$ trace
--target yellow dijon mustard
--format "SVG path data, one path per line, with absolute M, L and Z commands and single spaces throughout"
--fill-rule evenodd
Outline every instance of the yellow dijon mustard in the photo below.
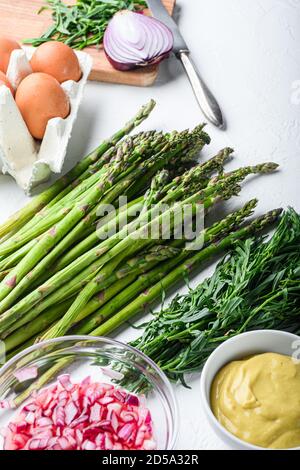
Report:
M 231 362 L 225 366 L 219 371 L 214 379 L 211 390 L 211 405 L 213 413 L 221 424 L 230 432 L 237 437 L 251 444 L 265 448 L 276 449 L 286 449 L 300 446 L 300 363 L 295 361 L 291 357 L 274 353 L 264 353 L 242 360 Z

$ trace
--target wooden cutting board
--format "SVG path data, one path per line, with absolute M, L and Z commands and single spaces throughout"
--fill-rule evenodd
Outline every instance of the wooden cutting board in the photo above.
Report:
M 52 21 L 50 12 L 46 11 L 37 16 L 38 9 L 45 4 L 43 0 L 0 0 L 0 34 L 14 36 L 17 40 L 21 41 L 26 38 L 38 37 L 47 30 Z M 103 50 L 93 47 L 85 49 L 93 58 L 93 68 L 90 76 L 90 80 L 118 83 L 140 86 L 148 86 L 154 83 L 158 73 L 158 66 L 149 66 L 135 71 L 123 72 L 115 70 L 110 64 L 106 58 Z M 162 0 L 171 15 L 172 15 L 176 0 Z

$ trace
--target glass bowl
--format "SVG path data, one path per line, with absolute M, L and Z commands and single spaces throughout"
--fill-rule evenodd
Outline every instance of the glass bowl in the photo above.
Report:
M 6 428 L 9 423 L 34 390 L 42 388 L 56 382 L 58 376 L 66 373 L 70 375 L 72 382 L 78 382 L 89 376 L 95 381 L 114 384 L 139 395 L 146 393 L 146 405 L 152 415 L 154 430 L 154 436 L 159 450 L 173 450 L 178 430 L 178 416 L 177 403 L 170 382 L 162 371 L 156 366 L 154 362 L 138 350 L 118 341 L 100 337 L 80 336 L 67 336 L 39 343 L 19 353 L 6 363 L 0 370 L 0 400 L 15 404 L 15 409 L 0 409 L 0 428 Z M 38 376 L 20 383 L 20 375 L 15 372 L 33 367 L 38 372 Z M 5 445 L 3 436 L 0 442 L 0 450 Z

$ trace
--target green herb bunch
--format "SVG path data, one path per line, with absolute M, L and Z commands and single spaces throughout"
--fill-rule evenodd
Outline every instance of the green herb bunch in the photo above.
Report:
M 45 42 L 51 40 L 55 40 L 63 42 L 73 48 L 80 50 L 88 46 L 101 45 L 105 31 L 109 21 L 118 11 L 125 9 L 135 11 L 140 10 L 146 6 L 145 1 L 141 0 L 77 0 L 74 5 L 68 5 L 61 0 L 46 0 L 47 6 L 42 7 L 38 13 L 48 10 L 52 11 L 53 24 L 40 38 L 28 39 L 23 42 L 36 47 Z
M 143 335 L 131 344 L 150 356 L 174 381 L 180 379 L 184 384 L 184 374 L 197 371 L 216 347 L 225 340 L 243 332 L 256 329 L 282 329 L 298 333 L 300 329 L 300 216 L 291 208 L 285 212 L 277 229 L 269 241 L 262 238 L 250 238 L 244 241 L 238 241 L 233 251 L 220 262 L 212 276 L 186 295 L 176 296 L 169 306 L 158 313 L 153 320 L 146 324 Z

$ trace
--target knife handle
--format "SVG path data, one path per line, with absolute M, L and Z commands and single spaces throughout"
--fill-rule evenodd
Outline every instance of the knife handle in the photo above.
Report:
M 187 74 L 195 95 L 201 109 L 206 118 L 217 127 L 223 127 L 224 123 L 221 110 L 216 100 L 202 79 L 195 65 L 192 61 L 188 52 L 184 51 L 177 52 L 177 57 L 180 59 Z

